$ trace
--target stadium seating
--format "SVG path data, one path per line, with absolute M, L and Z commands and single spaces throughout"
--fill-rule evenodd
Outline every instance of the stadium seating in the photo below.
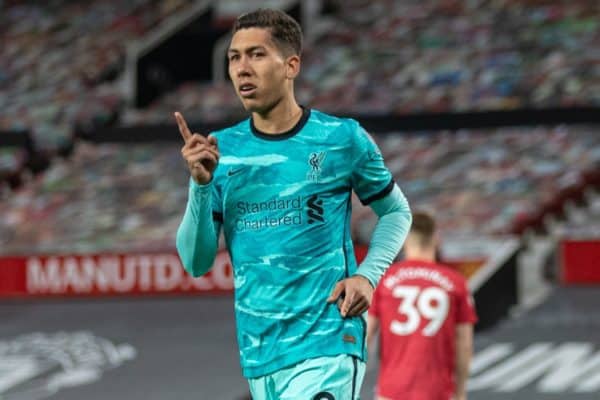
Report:
M 174 12 L 190 4 L 193 0 L 136 0 L 124 2 L 97 0 L 82 2 L 58 0 L 49 2 L 8 2 L 0 4 L 0 110 L 0 131 L 19 130 L 29 130 L 35 139 L 36 146 L 43 151 L 51 152 L 70 144 L 75 125 L 100 125 L 115 118 L 122 105 L 122 97 L 118 87 L 109 83 L 121 73 L 125 52 L 125 44 L 142 36 Z
M 522 233 L 526 228 L 540 226 L 542 216 L 550 212 L 558 212 L 569 195 L 578 195 L 586 185 L 588 173 L 597 170 L 600 163 L 600 140 L 597 127 L 558 127 L 550 129 L 541 128 L 511 128 L 483 131 L 467 131 L 434 133 L 426 132 L 407 135 L 392 135 L 378 136 L 378 142 L 383 150 L 389 167 L 413 206 L 430 210 L 436 213 L 442 228 L 442 234 L 460 235 L 471 238 L 483 235 Z M 370 234 L 371 225 L 367 222 L 354 224 L 364 232 L 355 232 L 360 241 L 366 241 Z M 356 219 L 370 218 L 370 210 L 360 207 Z
M 18 253 L 35 251 L 90 251 L 106 248 L 134 251 L 141 246 L 147 248 L 172 247 L 174 234 L 187 194 L 186 189 L 187 177 L 184 173 L 184 165 L 176 146 L 148 145 L 95 145 L 80 143 L 69 160 L 57 160 L 48 171 L 34 180 L 0 204 L 0 213 L 3 217 L 0 223 L 0 243 L 3 253 Z
M 597 51 L 593 51 L 600 35 L 600 10 L 595 3 L 584 0 L 555 3 L 526 0 L 487 3 L 455 1 L 389 1 L 371 2 L 349 0 L 332 15 L 333 23 L 305 52 L 304 69 L 297 86 L 298 97 L 303 103 L 326 111 L 368 114 L 510 109 L 528 107 L 600 105 L 600 80 Z M 93 0 L 75 3 L 59 0 L 51 2 L 5 2 L 0 14 L 0 130 L 29 128 L 41 148 L 52 149 L 62 146 L 70 139 L 74 126 L 101 125 L 118 117 L 124 106 L 119 88 L 108 83 L 121 72 L 125 43 L 142 36 L 166 17 L 190 4 L 192 0 L 110 2 L 105 0 Z M 235 116 L 241 111 L 232 89 L 223 85 L 209 87 L 205 84 L 187 83 L 144 110 L 128 110 L 123 121 L 126 125 L 168 120 L 172 108 L 194 111 L 194 119 L 212 121 L 224 115 Z
M 500 129 L 485 131 L 427 132 L 398 135 L 393 133 L 374 136 L 383 150 L 388 165 L 413 207 L 433 210 L 439 219 L 443 235 L 462 236 L 470 240 L 492 235 L 510 233 L 524 221 L 534 217 L 563 192 L 580 184 L 589 170 L 597 170 L 600 163 L 600 127 L 556 127 L 527 129 Z M 176 231 L 187 199 L 187 172 L 180 154 L 178 143 L 138 144 L 91 144 L 80 142 L 69 159 L 56 161 L 48 171 L 0 203 L 0 247 L 3 253 L 13 253 L 37 251 L 129 251 L 173 248 Z M 353 235 L 357 242 L 367 243 L 374 223 L 373 213 L 355 200 Z
M 597 51 L 590 51 L 600 36 L 600 8 L 585 0 L 556 3 L 530 0 L 482 2 L 438 1 L 369 2 L 350 0 L 327 17 L 334 21 L 307 49 L 296 91 L 301 103 L 332 112 L 393 115 L 420 112 L 509 109 L 525 107 L 600 105 L 600 80 Z M 122 72 L 124 44 L 145 34 L 175 12 L 191 4 L 193 0 L 111 2 L 104 0 L 77 2 L 58 0 L 50 2 L 0 2 L 0 131 L 30 130 L 37 148 L 51 153 L 72 145 L 72 132 L 78 127 L 100 126 L 110 121 L 125 125 L 157 124 L 166 122 L 176 108 L 192 119 L 210 123 L 244 114 L 230 84 L 187 83 L 141 110 L 124 110 L 122 95 L 113 80 Z M 377 135 L 390 166 L 412 204 L 439 212 L 443 231 L 470 236 L 519 232 L 538 224 L 545 213 L 560 211 L 563 201 L 585 185 L 588 170 L 598 166 L 598 127 L 560 127 L 548 128 Z M 185 173 L 176 145 L 93 145 L 79 142 L 71 158 L 56 160 L 50 170 L 10 196 L 2 194 L 0 232 L 2 251 L 23 251 L 24 244 L 35 243 L 38 249 L 87 249 L 171 245 L 185 198 Z M 21 179 L 18 173 L 27 162 L 24 150 L 14 147 L 0 150 L 0 195 L 3 181 L 15 188 Z M 366 242 L 374 222 L 368 208 L 362 208 L 355 199 L 354 237 Z M 36 219 L 36 227 L 22 223 Z M 71 224 L 76 216 L 85 223 Z M 155 200 L 167 193 L 163 204 Z
M 333 29 L 321 38 L 305 64 L 306 85 L 314 106 L 354 112 L 382 112 L 403 114 L 418 111 L 450 111 L 508 109 L 527 107 L 571 106 L 585 104 L 600 104 L 599 91 L 600 75 L 597 69 L 598 55 L 585 50 L 592 48 L 600 33 L 600 10 L 595 3 L 584 0 L 564 2 L 530 1 L 526 0 L 489 2 L 441 1 L 385 1 L 373 3 L 358 0 L 344 1 Z M 344 104 L 337 103 L 339 92 L 344 92 Z
M 305 52 L 302 73 L 297 81 L 296 92 L 301 102 L 326 111 L 361 114 L 405 114 L 423 112 L 487 111 L 527 108 L 569 107 L 600 104 L 600 85 L 599 54 L 595 49 L 600 38 L 600 10 L 595 3 L 584 0 L 555 3 L 525 0 L 488 2 L 440 1 L 386 1 L 370 2 L 351 0 L 343 3 L 330 26 Z M 178 106 L 189 108 L 198 120 L 214 118 L 214 104 L 218 101 L 220 114 L 236 115 L 240 110 L 231 88 L 223 86 L 221 95 L 199 83 L 186 83 L 177 90 L 177 97 L 169 94 L 142 112 L 143 118 L 134 109 L 125 123 L 143 122 L 145 118 L 164 120 L 170 118 L 165 109 Z

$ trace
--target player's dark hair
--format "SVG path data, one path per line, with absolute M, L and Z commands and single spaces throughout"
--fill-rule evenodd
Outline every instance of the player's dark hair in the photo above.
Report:
M 435 234 L 436 226 L 434 218 L 430 214 L 421 211 L 417 211 L 412 214 L 412 224 L 410 229 L 410 233 L 416 234 L 420 239 L 420 245 L 425 246 L 431 244 L 433 240 Z
M 260 9 L 241 15 L 237 18 L 232 29 L 232 34 L 242 29 L 253 28 L 260 28 L 269 29 L 272 37 L 276 45 L 285 56 L 294 55 L 301 55 L 302 49 L 302 31 L 300 26 L 297 21 L 283 11 L 272 9 Z

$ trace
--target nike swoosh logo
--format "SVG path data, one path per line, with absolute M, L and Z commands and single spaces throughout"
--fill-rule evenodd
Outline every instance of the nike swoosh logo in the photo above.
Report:
M 227 176 L 230 177 L 242 171 L 243 171 L 244 168 L 239 168 L 235 169 L 229 169 L 227 173 Z

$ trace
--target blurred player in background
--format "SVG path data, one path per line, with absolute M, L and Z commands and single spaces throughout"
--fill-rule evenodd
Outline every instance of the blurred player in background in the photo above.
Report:
M 182 151 L 191 173 L 188 204 L 177 234 L 177 248 L 186 270 L 195 277 L 208 272 L 216 255 L 219 230 L 223 228 L 234 271 L 236 323 L 242 370 L 255 400 L 282 399 L 349 400 L 358 398 L 365 370 L 366 348 L 366 321 L 362 315 L 370 305 L 374 288 L 404 242 L 412 219 L 408 204 L 385 165 L 379 149 L 362 127 L 355 120 L 338 118 L 298 105 L 294 95 L 294 81 L 300 70 L 302 35 L 300 25 L 285 13 L 274 10 L 259 10 L 241 16 L 236 20 L 228 52 L 229 74 L 238 96 L 251 117 L 234 126 L 211 134 L 208 138 L 190 131 L 181 113 L 175 116 L 185 142 Z M 368 254 L 358 269 L 350 236 L 351 190 L 379 216 Z
M 434 219 L 426 213 L 414 212 L 412 226 L 404 246 L 405 261 L 393 264 L 386 272 L 375 292 L 372 305 L 369 310 L 367 339 L 370 345 L 374 342 L 379 331 L 381 357 L 377 387 L 377 400 L 466 400 L 466 384 L 472 352 L 473 326 L 477 319 L 472 299 L 465 278 L 456 271 L 436 263 L 437 238 Z

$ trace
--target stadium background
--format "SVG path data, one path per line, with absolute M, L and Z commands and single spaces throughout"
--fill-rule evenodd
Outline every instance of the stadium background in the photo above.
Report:
M 600 314 L 597 307 L 600 277 L 600 2 L 589 0 L 553 1 L 546 0 L 250 1 L 138 0 L 126 2 L 53 0 L 45 2 L 0 0 L 0 399 L 163 399 L 167 398 L 240 399 L 247 389 L 240 375 L 233 325 L 231 270 L 223 248 L 210 275 L 195 281 L 184 276 L 172 242 L 186 201 L 187 174 L 179 153 L 180 137 L 170 115 L 179 109 L 195 130 L 205 133 L 244 116 L 226 76 L 225 50 L 233 17 L 248 9 L 267 5 L 287 10 L 301 22 L 307 39 L 302 72 L 296 88 L 301 104 L 358 119 L 373 135 L 412 207 L 433 210 L 442 227 L 441 258 L 468 276 L 480 316 L 469 399 L 597 399 L 600 393 Z M 359 259 L 374 225 L 373 213 L 354 202 L 353 232 Z M 370 399 L 376 371 L 370 368 L 362 396 Z

